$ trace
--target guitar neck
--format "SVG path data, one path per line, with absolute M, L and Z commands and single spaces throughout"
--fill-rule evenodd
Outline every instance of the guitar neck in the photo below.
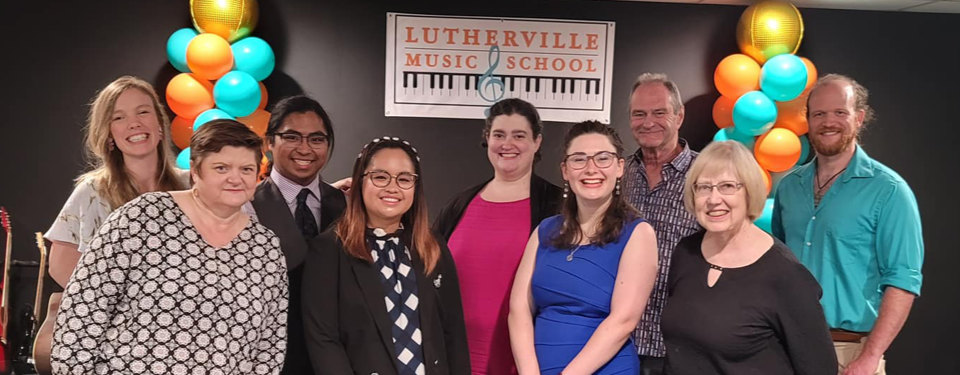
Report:
M 12 232 L 8 230 L 6 238 L 7 238 L 2 289 L 2 298 L 0 298 L 0 319 L 2 319 L 2 327 L 0 327 L 0 337 L 5 343 L 7 340 L 7 327 L 9 320 L 9 294 L 10 286 L 9 282 L 12 256 Z

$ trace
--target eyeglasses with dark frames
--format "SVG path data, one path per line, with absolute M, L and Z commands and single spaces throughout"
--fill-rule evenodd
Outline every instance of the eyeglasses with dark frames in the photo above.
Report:
M 602 151 L 592 155 L 588 155 L 579 152 L 567 155 L 564 160 L 565 164 L 572 169 L 577 170 L 585 168 L 590 160 L 593 160 L 594 164 L 599 168 L 606 168 L 611 166 L 619 158 L 617 154 L 609 151 Z
M 402 172 L 396 175 L 392 175 L 386 171 L 378 170 L 364 172 L 363 176 L 367 177 L 368 176 L 372 184 L 376 187 L 383 188 L 389 186 L 391 180 L 395 180 L 398 187 L 404 190 L 408 190 L 414 187 L 418 178 L 418 175 L 406 172 Z
M 294 131 L 291 130 L 274 134 L 279 137 L 285 146 L 294 147 L 298 147 L 305 138 L 309 147 L 313 149 L 320 149 L 328 145 L 329 138 L 326 134 L 319 132 L 308 134 L 307 135 Z

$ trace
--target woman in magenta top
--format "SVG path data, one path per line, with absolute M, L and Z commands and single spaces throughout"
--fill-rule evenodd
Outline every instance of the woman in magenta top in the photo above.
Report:
M 533 164 L 539 157 L 542 127 L 539 115 L 533 105 L 520 99 L 506 99 L 492 105 L 483 130 L 484 145 L 495 174 L 492 178 L 457 195 L 442 211 L 434 224 L 436 234 L 447 241 L 455 262 L 459 277 L 471 364 L 473 374 L 517 374 L 512 354 L 506 320 L 511 286 L 525 246 L 533 229 L 540 221 L 557 213 L 561 189 L 533 173 Z

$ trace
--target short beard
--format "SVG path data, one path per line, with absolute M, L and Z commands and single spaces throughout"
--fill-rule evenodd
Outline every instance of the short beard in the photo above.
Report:
M 860 131 L 854 130 L 855 131 L 843 133 L 840 142 L 833 144 L 825 144 L 820 142 L 819 136 L 807 136 L 817 154 L 820 155 L 829 157 L 837 155 L 847 149 L 847 147 L 851 147 L 854 142 L 858 137 Z

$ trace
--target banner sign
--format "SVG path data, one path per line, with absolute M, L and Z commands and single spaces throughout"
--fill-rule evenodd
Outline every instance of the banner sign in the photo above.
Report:
M 387 13 L 385 116 L 482 119 L 492 104 L 504 98 L 520 98 L 535 105 L 544 121 L 574 122 L 593 120 L 610 123 L 610 112 L 614 41 L 614 22 L 504 18 L 439 16 Z

